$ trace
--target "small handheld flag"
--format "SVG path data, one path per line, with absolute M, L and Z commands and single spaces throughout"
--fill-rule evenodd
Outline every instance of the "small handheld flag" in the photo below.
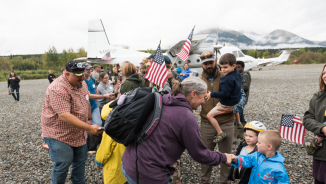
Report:
M 193 34 L 194 30 L 194 28 L 193 28 L 185 43 L 183 47 L 180 51 L 181 52 L 176 53 L 176 54 L 179 58 L 185 62 L 187 62 L 189 55 L 191 44 Z
M 160 43 L 156 51 L 155 56 L 152 63 L 151 63 L 150 67 L 144 77 L 153 83 L 163 88 L 164 85 L 168 78 L 168 74 L 165 63 L 163 55 L 161 50 Z
M 283 114 L 282 117 L 279 132 L 280 133 L 282 138 L 283 138 L 296 143 L 303 144 L 304 140 L 305 133 L 305 129 L 299 116 L 291 114 Z

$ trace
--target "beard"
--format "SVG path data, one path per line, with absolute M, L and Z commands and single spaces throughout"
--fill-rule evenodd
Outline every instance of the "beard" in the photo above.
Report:
M 77 89 L 83 88 L 82 87 L 82 83 L 80 83 L 76 85 Z
M 211 67 L 206 69 L 206 71 L 203 67 L 204 72 L 206 73 L 208 77 L 212 77 L 216 72 L 217 70 L 217 66 L 216 64 L 214 68 Z

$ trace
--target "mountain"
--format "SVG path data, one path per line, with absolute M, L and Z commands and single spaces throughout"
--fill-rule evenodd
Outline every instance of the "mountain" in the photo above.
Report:
M 231 30 L 227 30 L 217 29 L 218 31 L 218 41 L 221 45 L 221 43 L 226 43 L 238 46 L 239 43 L 249 45 L 253 44 L 254 41 L 245 35 L 239 32 Z M 197 34 L 207 34 L 216 36 L 216 29 L 214 28 L 210 29 L 209 29 L 201 31 Z
M 321 47 L 326 46 L 326 41 L 312 41 L 301 37 L 293 33 L 283 30 L 279 29 L 275 30 L 270 33 L 266 35 L 259 34 L 252 31 L 242 31 L 244 30 L 237 31 L 217 28 L 218 32 L 218 40 L 219 44 L 225 44 L 229 46 L 236 46 L 242 49 L 273 48 L 283 48 L 290 47 L 288 48 L 309 47 Z M 208 29 L 200 31 L 199 34 L 205 34 L 216 35 L 216 28 L 211 28 L 213 29 Z

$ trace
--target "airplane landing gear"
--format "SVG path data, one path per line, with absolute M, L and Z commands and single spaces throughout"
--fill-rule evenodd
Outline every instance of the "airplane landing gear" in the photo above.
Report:
M 263 70 L 261 69 L 263 68 L 259 68 L 259 71 Z

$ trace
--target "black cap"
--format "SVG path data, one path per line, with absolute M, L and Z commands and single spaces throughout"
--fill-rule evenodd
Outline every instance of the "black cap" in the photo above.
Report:
M 67 71 L 74 74 L 76 76 L 82 76 L 84 73 L 85 68 L 82 63 L 83 62 L 77 61 L 69 61 L 66 65 L 66 71 Z
M 155 54 L 151 54 L 147 59 L 149 59 L 153 58 L 154 60 Z
M 171 64 L 171 60 L 168 56 L 164 55 L 163 57 L 164 57 L 165 64 Z

